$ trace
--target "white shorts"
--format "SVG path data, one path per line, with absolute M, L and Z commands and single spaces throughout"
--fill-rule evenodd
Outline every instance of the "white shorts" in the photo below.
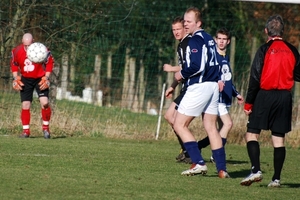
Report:
M 218 108 L 219 88 L 217 82 L 202 82 L 204 83 L 200 83 L 194 84 L 188 87 L 186 92 L 182 100 L 179 105 L 178 110 L 179 113 L 189 116 L 195 116 L 195 117 L 199 116 L 203 113 L 206 113 L 216 115 L 218 114 Z
M 229 113 L 229 107 L 227 107 L 225 103 L 219 103 L 218 106 L 218 116 L 220 116 L 225 115 Z

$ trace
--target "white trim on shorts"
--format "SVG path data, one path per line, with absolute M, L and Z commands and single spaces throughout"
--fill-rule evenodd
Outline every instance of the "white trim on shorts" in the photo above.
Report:
M 204 82 L 202 83 L 197 83 L 190 86 L 188 86 L 187 90 L 182 100 L 179 105 L 178 110 L 179 113 L 189 116 L 195 116 L 195 117 L 199 116 L 203 113 L 218 115 L 218 106 L 219 92 L 219 88 L 217 82 Z
M 229 107 L 225 105 L 227 104 L 224 103 L 218 103 L 218 116 L 220 116 L 225 115 L 229 113 Z

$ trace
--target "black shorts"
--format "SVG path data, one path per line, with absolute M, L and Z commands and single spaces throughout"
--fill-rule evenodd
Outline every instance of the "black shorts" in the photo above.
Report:
M 270 90 L 268 91 L 264 90 L 260 90 L 258 93 L 253 106 L 252 112 L 249 116 L 249 120 L 247 126 L 247 132 L 251 132 L 258 133 L 262 130 L 270 130 L 275 133 L 283 134 L 287 133 L 291 130 L 292 108 L 292 95 L 290 91 L 284 90 Z
M 187 88 L 183 88 L 180 92 L 179 96 L 174 99 L 174 103 L 176 104 L 175 109 L 177 110 L 180 103 L 183 97 L 186 92 Z
M 21 77 L 21 81 L 22 81 L 24 85 L 22 88 L 24 89 L 20 91 L 21 101 L 21 102 L 26 101 L 30 101 L 31 103 L 33 99 L 33 95 L 34 89 L 35 89 L 38 95 L 38 97 L 48 97 L 49 93 L 49 88 L 46 89 L 41 91 L 38 84 L 41 80 L 41 78 L 29 78 Z

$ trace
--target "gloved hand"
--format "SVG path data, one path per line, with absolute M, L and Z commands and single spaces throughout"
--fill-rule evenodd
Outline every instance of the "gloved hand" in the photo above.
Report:
M 45 76 L 43 77 L 42 78 L 40 82 L 39 81 L 40 90 L 45 90 L 45 89 L 49 88 L 50 84 L 49 78 Z
M 13 88 L 18 91 L 22 90 L 23 89 L 22 86 L 24 86 L 23 82 L 21 81 L 21 77 L 20 76 L 16 76 L 15 78 L 14 76 L 13 84 Z

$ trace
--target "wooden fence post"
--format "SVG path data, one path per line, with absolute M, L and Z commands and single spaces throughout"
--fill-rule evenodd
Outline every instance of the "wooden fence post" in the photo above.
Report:
M 107 65 L 107 84 L 108 88 L 107 92 L 108 92 L 106 99 L 107 99 L 106 104 L 106 106 L 110 107 L 111 105 L 111 89 L 109 89 L 113 86 L 111 86 L 112 70 L 112 52 L 110 51 L 108 52 Z
M 94 72 L 91 77 L 90 81 L 92 90 L 92 101 L 95 105 L 97 102 L 97 91 L 99 90 L 100 80 L 101 61 L 101 55 L 96 55 L 95 58 L 94 68 Z
M 68 82 L 68 55 L 66 54 L 65 53 L 62 57 L 62 68 L 61 85 L 61 98 L 63 99 L 67 98 L 66 97 Z

